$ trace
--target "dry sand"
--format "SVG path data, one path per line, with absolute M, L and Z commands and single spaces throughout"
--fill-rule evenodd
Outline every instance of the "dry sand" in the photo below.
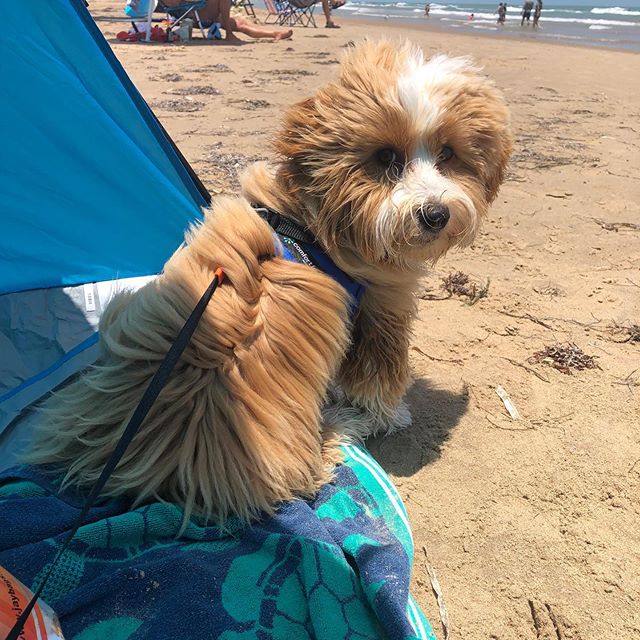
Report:
M 628 640 L 640 637 L 640 336 L 629 327 L 640 324 L 640 58 L 636 54 L 428 31 L 419 20 L 414 30 L 387 23 L 368 24 L 341 20 L 342 30 L 296 28 L 291 42 L 248 42 L 241 47 L 195 41 L 188 46 L 120 44 L 112 37 L 122 26 L 100 23 L 123 65 L 211 192 L 237 189 L 236 172 L 252 160 L 270 157 L 269 141 L 285 108 L 331 77 L 346 44 L 369 34 L 412 38 L 429 54 L 441 51 L 474 56 L 503 90 L 512 110 L 516 145 L 509 176 L 474 248 L 444 258 L 426 279 L 410 358 L 416 382 L 409 395 L 415 423 L 407 432 L 370 443 L 371 450 L 395 480 L 406 503 L 414 529 L 416 550 L 414 591 L 439 637 L 443 636 L 423 554 L 424 546 L 442 585 L 454 639 Z M 551 344 L 571 342 L 596 360 L 598 368 L 573 371 L 572 375 L 528 359 Z M 487 295 L 471 306 L 458 296 L 446 297 L 441 280 L 460 270 L 481 286 L 489 282 Z M 499 384 L 508 392 L 522 417 L 511 421 L 495 389 Z M 122 3 L 103 0 L 91 4 L 94 13 L 114 15 Z

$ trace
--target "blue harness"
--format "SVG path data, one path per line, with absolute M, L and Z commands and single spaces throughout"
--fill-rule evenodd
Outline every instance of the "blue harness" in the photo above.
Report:
M 317 243 L 313 235 L 293 220 L 267 207 L 253 205 L 257 213 L 271 226 L 283 246 L 283 257 L 288 260 L 316 268 L 328 275 L 341 285 L 350 294 L 352 301 L 350 312 L 351 319 L 356 314 L 366 287 L 352 278 L 335 264 Z

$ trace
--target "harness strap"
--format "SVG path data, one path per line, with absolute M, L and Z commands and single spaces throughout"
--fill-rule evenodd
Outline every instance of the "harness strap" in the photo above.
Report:
M 257 214 L 266 221 L 278 235 L 282 235 L 307 244 L 315 244 L 315 237 L 306 229 L 301 226 L 295 221 L 268 207 L 252 205 Z
M 269 224 L 282 243 L 285 258 L 314 267 L 328 275 L 341 285 L 350 295 L 352 299 L 350 310 L 351 318 L 355 316 L 365 289 L 365 285 L 355 280 L 335 264 L 331 258 L 320 246 L 311 232 L 292 219 L 268 207 L 254 204 L 253 207 L 257 214 Z

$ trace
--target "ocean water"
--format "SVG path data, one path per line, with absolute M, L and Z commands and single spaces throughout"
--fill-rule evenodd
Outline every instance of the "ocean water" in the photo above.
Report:
M 557 41 L 640 51 L 640 7 L 618 7 L 573 6 L 544 2 L 538 30 L 528 26 L 520 27 L 522 0 L 517 4 L 508 3 L 506 24 L 498 27 L 496 10 L 498 3 L 460 2 L 456 4 L 443 4 L 432 2 L 429 18 L 424 15 L 425 2 L 416 0 L 391 1 L 387 0 L 348 0 L 347 4 L 339 10 L 341 14 L 371 19 L 391 20 L 395 22 L 410 21 L 416 24 L 432 24 L 439 27 L 468 32 L 494 33 L 515 37 L 525 37 L 546 41 Z M 474 19 L 468 19 L 472 13 Z

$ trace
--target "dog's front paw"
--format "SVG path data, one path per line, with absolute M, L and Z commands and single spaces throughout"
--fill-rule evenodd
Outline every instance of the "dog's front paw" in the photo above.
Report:
M 402 401 L 397 407 L 393 415 L 388 419 L 387 423 L 386 433 L 392 433 L 396 431 L 402 430 L 412 425 L 412 417 L 410 409 L 406 402 Z
M 378 435 L 387 435 L 408 427 L 413 423 L 408 405 L 403 401 L 394 409 L 382 411 L 375 411 L 365 408 L 352 406 L 343 401 L 338 403 L 325 406 L 323 410 L 323 421 L 325 425 L 342 434 L 348 439 L 355 441 L 361 441 L 371 436 Z

